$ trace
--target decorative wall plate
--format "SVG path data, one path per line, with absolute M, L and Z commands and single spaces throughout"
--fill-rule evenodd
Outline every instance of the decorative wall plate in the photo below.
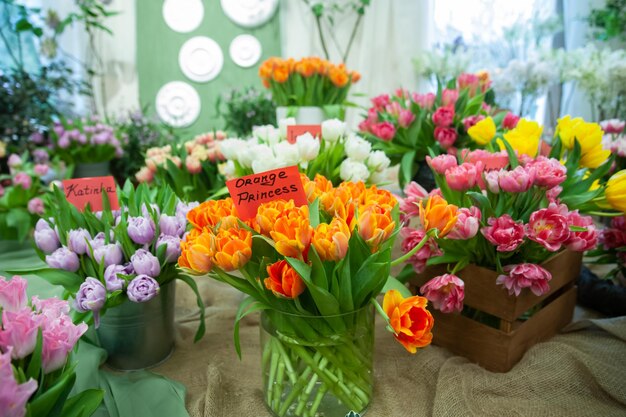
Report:
M 253 66 L 257 63 L 261 56 L 262 52 L 262 48 L 258 39 L 251 35 L 243 34 L 234 38 L 230 45 L 229 50 L 230 56 L 234 63 L 245 68 Z
M 167 25 L 174 31 L 182 33 L 188 33 L 198 28 L 202 21 L 204 16 L 204 7 L 201 0 L 165 0 L 162 10 L 163 17 Z
M 262 25 L 271 19 L 276 11 L 280 0 L 220 0 L 221 6 L 226 16 L 238 25 L 247 28 L 254 28 Z
M 159 118 L 165 123 L 174 127 L 186 127 L 195 122 L 199 115 L 201 108 L 200 98 L 196 90 L 190 85 L 184 82 L 178 81 L 174 81 L 163 85 L 157 94 L 156 101 L 156 108 Z
M 200 82 L 207 82 L 215 78 L 221 71 L 224 59 L 222 51 L 220 47 L 215 41 L 210 38 L 202 36 L 198 36 L 190 39 L 184 43 L 179 53 L 179 64 L 182 71 L 187 77 L 193 81 Z

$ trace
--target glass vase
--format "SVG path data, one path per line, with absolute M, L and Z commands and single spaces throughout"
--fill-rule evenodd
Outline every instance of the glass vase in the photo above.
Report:
M 274 416 L 285 417 L 343 417 L 351 411 L 362 414 L 368 406 L 372 397 L 373 383 L 374 309 L 370 305 L 354 312 L 333 316 L 299 316 L 273 310 L 263 311 L 261 318 L 262 369 L 264 401 Z

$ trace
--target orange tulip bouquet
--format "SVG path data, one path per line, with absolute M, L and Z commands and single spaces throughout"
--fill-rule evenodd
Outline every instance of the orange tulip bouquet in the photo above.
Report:
M 205 275 L 228 284 L 247 294 L 237 314 L 235 328 L 235 347 L 240 355 L 238 323 L 247 314 L 261 311 L 263 380 L 266 404 L 277 416 L 345 416 L 349 411 L 362 412 L 368 405 L 372 396 L 373 324 L 376 309 L 386 319 L 397 340 L 411 353 L 431 343 L 433 319 L 427 310 L 425 297 L 404 297 L 399 290 L 387 290 L 382 308 L 374 299 L 387 284 L 391 265 L 402 262 L 413 253 L 391 262 L 391 246 L 400 226 L 397 201 L 389 192 L 359 183 L 344 182 L 335 188 L 326 178 L 319 175 L 312 181 L 302 174 L 302 182 L 309 201 L 308 205 L 296 207 L 293 200 L 277 200 L 260 205 L 255 218 L 245 221 L 239 220 L 232 199 L 205 202 L 189 212 L 188 219 L 194 227 L 182 243 L 179 266 L 190 274 Z M 431 237 L 436 230 L 427 232 Z
M 344 64 L 336 65 L 326 60 L 316 57 L 309 57 L 296 61 L 292 59 L 283 59 L 276 57 L 271 57 L 262 63 L 259 69 L 259 75 L 265 87 L 270 89 L 274 101 L 280 106 L 310 106 L 325 107 L 331 105 L 340 105 L 345 102 L 351 85 L 359 81 L 361 75 L 357 72 L 348 70 Z

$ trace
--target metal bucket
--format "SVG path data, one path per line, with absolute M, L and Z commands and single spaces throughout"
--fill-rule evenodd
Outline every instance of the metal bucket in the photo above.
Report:
M 109 163 L 107 160 L 106 162 L 94 163 L 79 163 L 75 165 L 73 177 L 76 178 L 82 178 L 95 177 L 106 176 L 110 175 L 109 167 Z
M 107 365 L 117 370 L 137 370 L 155 366 L 166 360 L 174 349 L 174 317 L 175 295 L 175 280 L 161 287 L 159 296 L 145 303 L 134 303 L 127 299 L 120 305 L 107 311 L 101 318 L 99 327 L 96 331 L 101 345 L 108 353 Z

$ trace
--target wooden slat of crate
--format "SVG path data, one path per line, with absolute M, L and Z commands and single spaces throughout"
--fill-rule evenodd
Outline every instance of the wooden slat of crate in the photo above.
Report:
M 454 353 L 463 356 L 489 370 L 495 372 L 507 372 L 519 361 L 530 347 L 539 342 L 547 339 L 557 333 L 560 329 L 571 321 L 576 300 L 576 287 L 571 287 L 527 320 L 508 333 L 485 325 L 458 314 L 444 314 L 434 310 L 435 323 L 433 343 L 446 348 Z

